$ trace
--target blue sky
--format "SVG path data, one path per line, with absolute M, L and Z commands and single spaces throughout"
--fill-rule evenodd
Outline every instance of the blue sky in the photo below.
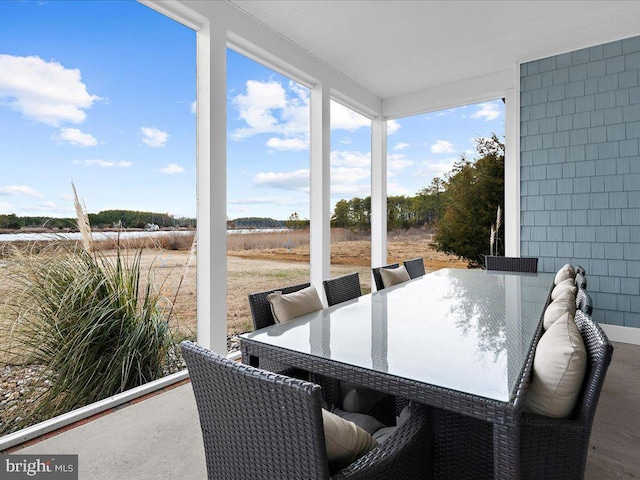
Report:
M 134 1 L 0 1 L 0 161 L 3 167 L 0 179 L 0 213 L 57 217 L 74 217 L 70 186 L 73 180 L 90 213 L 108 209 L 144 210 L 193 217 L 196 211 L 195 112 L 195 32 Z M 229 49 L 228 54 L 228 217 L 263 216 L 285 219 L 293 212 L 309 218 L 309 90 Z M 504 132 L 504 110 L 501 100 L 388 122 L 388 190 L 390 195 L 412 195 L 429 184 L 434 176 L 443 175 L 463 152 L 473 157 L 474 137 Z M 370 121 L 332 101 L 331 159 L 332 205 L 341 198 L 370 195 Z

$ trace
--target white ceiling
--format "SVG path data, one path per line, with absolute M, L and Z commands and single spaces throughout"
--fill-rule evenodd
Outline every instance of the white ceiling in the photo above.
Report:
M 324 63 L 348 77 L 381 99 L 385 99 L 512 69 L 515 63 L 533 60 L 640 34 L 640 1 L 447 1 L 281 0 L 275 1 L 227 0 L 233 5 Z

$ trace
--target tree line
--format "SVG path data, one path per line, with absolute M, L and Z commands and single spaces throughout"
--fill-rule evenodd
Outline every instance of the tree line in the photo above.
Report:
M 124 210 L 106 210 L 95 214 L 88 213 L 91 226 L 96 229 L 113 228 L 127 228 L 144 229 L 151 223 L 161 228 L 176 227 L 196 227 L 196 219 L 183 217 L 177 218 L 169 214 Z M 52 218 L 40 216 L 18 216 L 14 214 L 2 214 L 0 218 L 0 229 L 18 230 L 24 228 L 40 228 L 63 229 L 75 228 L 77 224 L 77 218 Z
M 476 138 L 477 159 L 472 161 L 463 154 L 443 178 L 435 177 L 429 186 L 422 189 L 414 196 L 388 196 L 387 201 L 387 230 L 415 228 L 423 228 L 434 234 L 434 244 L 438 250 L 465 258 L 473 265 L 483 264 L 483 255 L 489 254 L 491 226 L 496 223 L 496 210 L 504 204 L 504 145 L 494 133 L 490 138 Z M 337 201 L 331 220 L 331 226 L 357 230 L 370 230 L 371 218 L 371 197 Z M 503 245 L 500 240 L 502 233 L 500 228 L 496 233 L 496 253 L 503 254 Z

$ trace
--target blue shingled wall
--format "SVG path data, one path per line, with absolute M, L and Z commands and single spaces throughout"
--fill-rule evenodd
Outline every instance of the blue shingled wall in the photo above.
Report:
M 567 262 L 584 266 L 588 275 L 588 288 L 595 304 L 594 316 L 598 322 L 640 328 L 640 36 L 521 64 L 521 256 L 539 256 L 539 271 L 554 272 Z

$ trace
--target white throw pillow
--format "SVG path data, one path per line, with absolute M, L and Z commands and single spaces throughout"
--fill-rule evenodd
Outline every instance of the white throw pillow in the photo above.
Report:
M 404 266 L 400 266 L 396 268 L 381 268 L 380 273 L 384 287 L 386 288 L 397 284 L 402 283 L 411 279 L 405 267 Z
M 324 307 L 314 286 L 309 286 L 298 291 L 287 294 L 283 294 L 279 291 L 267 295 L 267 299 L 270 304 L 272 313 L 276 323 L 283 323 L 300 316 L 320 310 Z
M 327 457 L 331 471 L 335 472 L 347 466 L 364 454 L 376 447 L 377 443 L 371 435 L 351 421 L 346 420 L 322 408 L 322 413 Z
M 587 353 L 580 333 L 574 321 L 568 320 L 558 320 L 542 335 L 537 346 L 534 359 L 532 380 L 527 393 L 524 409 L 529 412 L 550 417 L 563 418 L 570 415 L 576 403 L 585 375 L 587 363 Z
M 554 300 L 562 294 L 567 291 L 573 291 L 574 297 L 577 293 L 577 287 L 573 278 L 569 278 L 561 282 L 554 287 L 551 293 L 551 299 Z
M 571 278 L 575 279 L 576 274 L 575 269 L 571 264 L 565 264 L 557 273 L 554 280 L 554 284 L 557 285 L 563 281 L 567 280 L 567 279 Z
M 573 286 L 573 290 L 569 290 L 565 292 L 548 305 L 544 313 L 543 322 L 544 329 L 547 330 L 564 315 L 568 313 L 568 318 L 573 321 L 575 317 L 576 305 L 576 297 L 577 289 Z

